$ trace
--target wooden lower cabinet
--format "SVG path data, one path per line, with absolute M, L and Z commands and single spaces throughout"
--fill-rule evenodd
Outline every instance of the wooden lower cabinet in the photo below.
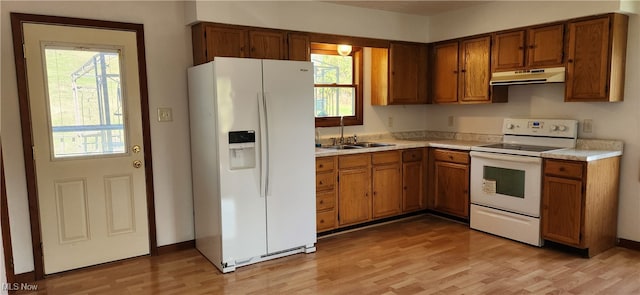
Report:
M 334 229 L 337 225 L 337 209 L 336 205 L 337 201 L 337 157 L 323 157 L 321 158 L 316 158 L 316 224 L 317 232 L 321 232 Z
M 425 208 L 425 193 L 424 188 L 426 172 L 425 169 L 426 149 L 411 149 L 403 152 L 402 175 L 402 212 L 409 212 L 419 210 Z
M 316 158 L 316 218 L 317 232 L 324 232 L 343 227 L 359 224 L 378 219 L 396 216 L 401 214 L 425 209 L 426 166 L 427 148 L 416 148 L 414 149 L 385 151 L 381 152 L 364 153 Z
M 429 208 L 433 210 L 465 219 L 469 219 L 469 185 L 470 161 L 468 152 L 442 149 L 431 149 L 429 158 L 430 164 L 430 175 L 431 189 L 428 202 Z
M 401 208 L 402 200 L 402 186 L 401 156 L 400 151 L 377 152 L 372 155 L 372 161 L 373 165 L 372 170 L 373 206 L 373 218 L 381 218 L 396 215 L 402 212 Z
M 371 171 L 370 160 L 371 156 L 368 154 L 357 154 L 353 155 L 339 156 L 338 185 L 338 216 L 339 226 L 354 224 L 364 222 L 370 220 L 372 215 L 371 188 Z
M 617 217 L 620 157 L 613 157 L 589 162 L 568 161 L 548 159 L 544 160 L 544 167 L 542 205 L 542 214 L 541 218 L 543 239 L 586 250 L 589 257 L 615 246 L 617 238 Z

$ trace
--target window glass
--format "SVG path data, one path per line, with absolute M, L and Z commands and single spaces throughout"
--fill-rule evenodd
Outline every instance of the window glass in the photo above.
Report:
M 327 54 L 311 54 L 311 59 L 314 65 L 314 76 L 315 90 L 314 94 L 315 104 L 315 113 L 316 117 L 327 117 L 354 116 L 356 112 L 356 87 L 354 83 L 353 57 Z
M 45 47 L 46 80 L 50 126 L 51 126 L 51 144 L 54 158 L 103 155 L 125 153 L 125 122 L 121 88 L 120 56 L 117 50 L 112 50 L 77 48 L 69 47 Z

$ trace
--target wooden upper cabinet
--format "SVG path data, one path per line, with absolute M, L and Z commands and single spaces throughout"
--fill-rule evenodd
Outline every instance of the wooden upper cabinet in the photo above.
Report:
M 559 67 L 563 65 L 564 47 L 564 24 L 558 24 L 556 25 L 527 29 L 527 65 L 529 68 L 550 67 Z
M 299 33 L 288 33 L 288 60 L 306 61 L 310 61 L 310 39 L 307 34 Z
M 285 47 L 285 37 L 284 33 L 277 31 L 250 30 L 248 33 L 249 38 L 250 50 L 249 56 L 253 58 L 266 59 L 285 59 L 286 54 Z
M 520 30 L 518 31 L 495 34 L 492 54 L 493 52 L 493 71 L 506 71 L 525 68 L 525 30 Z
M 196 65 L 212 61 L 216 56 L 223 57 L 230 57 L 270 59 L 286 59 L 287 55 L 286 39 L 287 37 L 286 31 L 254 28 L 241 26 L 217 24 L 213 23 L 200 23 L 192 26 L 193 58 L 195 66 Z
M 529 68 L 558 67 L 563 66 L 564 38 L 564 24 L 556 24 L 547 26 L 537 27 L 502 33 L 496 33 L 493 38 L 492 59 L 493 57 L 493 72 L 519 70 Z
M 427 47 L 422 44 L 396 43 L 390 43 L 389 56 L 389 96 L 390 104 L 422 104 L 427 103 Z
M 458 45 L 458 41 L 438 44 L 433 47 L 433 52 L 432 91 L 432 98 L 434 103 L 456 103 L 458 100 Z
M 566 69 L 565 101 L 622 101 L 623 97 L 628 21 L 628 16 L 619 14 L 611 14 L 601 17 L 572 22 L 568 26 L 568 47 Z
M 491 40 L 489 36 L 460 41 L 460 59 L 459 92 L 458 94 L 460 102 L 468 103 L 487 102 L 491 101 L 489 89 L 490 71 L 490 48 Z
M 372 74 L 372 97 L 371 101 L 372 105 L 426 104 L 428 101 L 427 83 L 428 59 L 428 48 L 426 44 L 401 42 L 391 42 L 389 48 L 372 48 L 372 66 L 371 70 Z

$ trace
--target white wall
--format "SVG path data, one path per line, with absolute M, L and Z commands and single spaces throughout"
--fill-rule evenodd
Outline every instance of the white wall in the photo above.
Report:
M 184 2 L 171 2 L 167 1 L 151 2 L 147 1 L 131 2 L 117 1 L 109 2 L 77 1 L 65 2 L 45 1 L 41 2 L 29 1 L 1 1 L 1 15 L 2 73 L 2 133 L 7 175 L 7 188 L 15 268 L 17 274 L 34 270 L 31 245 L 27 197 L 18 109 L 17 90 L 10 27 L 9 13 L 13 12 L 87 18 L 144 24 L 151 126 L 151 135 L 153 154 L 155 202 L 158 246 L 194 239 L 190 167 L 190 160 L 186 68 L 192 64 L 190 30 L 185 24 Z M 173 122 L 160 123 L 155 120 L 157 107 L 171 107 L 173 111 Z
M 620 192 L 618 237 L 640 242 L 640 185 L 639 181 L 640 145 L 640 86 L 640 59 L 636 53 L 640 51 L 640 21 L 638 15 L 631 15 L 629 24 L 624 102 L 616 103 L 563 103 L 564 84 L 511 86 L 509 90 L 509 102 L 505 104 L 483 105 L 430 105 L 427 111 L 429 129 L 434 130 L 500 134 L 502 117 L 530 116 L 567 118 L 580 120 L 593 119 L 593 133 L 579 133 L 580 138 L 598 138 L 622 140 L 625 144 L 624 154 L 622 158 Z M 498 1 L 481 7 L 432 17 L 430 24 L 430 33 L 434 41 L 545 22 L 565 19 L 617 10 L 615 2 L 573 1 L 569 3 L 511 2 Z M 448 116 L 454 116 L 455 121 L 454 127 L 447 127 Z
M 196 1 L 187 5 L 186 22 L 205 21 L 270 28 L 294 30 L 355 36 L 408 41 L 424 42 L 429 39 L 425 28 L 428 19 L 420 16 L 403 14 L 367 9 L 316 1 Z

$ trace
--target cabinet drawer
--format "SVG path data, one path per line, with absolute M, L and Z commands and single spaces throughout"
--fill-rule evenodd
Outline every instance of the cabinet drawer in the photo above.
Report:
M 369 153 L 365 153 L 367 154 L 356 154 L 352 155 L 340 156 L 338 160 L 339 164 L 339 169 L 351 168 L 358 167 L 368 166 L 370 162 L 371 157 Z
M 376 165 L 377 164 L 395 163 L 399 163 L 400 161 L 400 155 L 399 151 L 384 151 L 386 152 L 381 152 L 373 153 L 372 156 L 372 164 Z
M 468 164 L 469 162 L 469 156 L 468 152 L 463 152 L 447 150 L 436 149 L 435 151 L 434 149 L 434 159 L 437 161 L 454 162 L 452 163 Z
M 321 172 L 330 171 L 334 169 L 334 159 L 335 161 L 334 157 L 323 157 L 321 158 L 316 158 L 316 172 Z
M 329 190 L 333 189 L 335 186 L 336 178 L 334 173 L 318 173 L 320 174 L 316 174 L 316 191 Z
M 580 179 L 582 178 L 583 174 L 583 164 L 580 162 L 568 162 L 562 161 L 546 160 L 545 162 L 544 173 L 550 175 Z
M 335 205 L 335 190 L 319 193 L 316 194 L 316 209 L 317 211 L 321 211 L 329 209 L 333 209 Z
M 407 162 L 418 161 L 422 160 L 423 154 L 422 149 L 410 149 L 412 150 L 407 150 L 403 151 L 403 162 Z
M 331 210 L 331 211 L 320 212 L 316 214 L 316 227 L 318 232 L 335 228 L 336 223 L 335 210 Z

